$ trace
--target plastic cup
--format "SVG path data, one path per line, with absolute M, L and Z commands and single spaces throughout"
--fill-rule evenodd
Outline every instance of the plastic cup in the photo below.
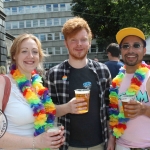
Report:
M 84 99 L 87 104 L 87 108 L 84 110 L 79 110 L 80 115 L 81 114 L 86 113 L 89 111 L 89 101 L 90 93 L 90 89 L 76 89 L 75 92 L 75 96 L 78 101 L 80 98 Z M 79 107 L 80 108 L 83 106 Z M 84 107 L 85 107 L 85 106 L 84 105 Z
M 60 130 L 61 130 L 61 128 L 62 124 L 60 123 L 55 122 L 53 125 L 54 126 L 49 127 L 51 126 L 47 127 L 46 131 L 47 129 L 47 132 L 54 132 Z
M 125 105 L 127 105 L 130 100 L 135 100 L 136 98 L 136 96 L 134 95 L 122 95 L 120 98 L 122 102 L 123 109 L 124 113 L 124 116 L 127 118 L 129 118 L 129 114 L 126 110 L 125 112 Z

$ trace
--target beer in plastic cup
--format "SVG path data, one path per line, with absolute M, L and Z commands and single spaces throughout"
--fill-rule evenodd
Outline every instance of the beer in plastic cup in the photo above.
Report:
M 122 102 L 123 109 L 124 113 L 124 116 L 127 118 L 129 118 L 129 113 L 126 111 L 125 110 L 124 106 L 127 105 L 130 100 L 135 100 L 136 98 L 136 96 L 134 95 L 122 95 L 120 98 Z
M 75 96 L 77 100 L 80 98 L 84 99 L 86 101 L 87 105 L 87 109 L 83 110 L 81 110 L 78 112 L 82 114 L 83 113 L 87 113 L 89 109 L 89 101 L 90 93 L 90 89 L 76 89 L 75 92 Z M 82 107 L 82 106 L 81 105 L 81 107 Z M 84 107 L 85 107 L 85 106 L 84 105 Z
M 47 129 L 47 132 L 52 132 L 56 131 L 61 130 L 61 128 L 62 124 L 60 123 L 55 122 L 52 126 L 47 127 L 46 131 Z

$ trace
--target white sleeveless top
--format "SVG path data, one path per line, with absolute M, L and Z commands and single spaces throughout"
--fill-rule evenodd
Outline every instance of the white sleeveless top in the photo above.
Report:
M 9 99 L 6 107 L 4 112 L 7 118 L 8 122 L 7 132 L 13 134 L 23 136 L 33 136 L 34 132 L 34 119 L 33 112 L 26 100 L 22 94 L 17 86 L 16 82 L 12 79 L 11 75 L 8 75 L 9 78 L 11 82 L 11 90 Z

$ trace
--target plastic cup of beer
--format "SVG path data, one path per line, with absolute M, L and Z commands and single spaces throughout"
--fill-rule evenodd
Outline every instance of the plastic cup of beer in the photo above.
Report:
M 87 106 L 85 110 L 81 110 L 77 111 L 81 114 L 86 113 L 89 111 L 89 103 L 90 93 L 90 89 L 78 89 L 74 90 L 75 92 L 75 96 L 77 100 L 80 100 L 80 98 L 84 99 L 87 104 Z M 81 105 L 81 107 L 82 107 L 82 106 Z M 85 107 L 85 106 L 84 105 L 84 107 Z M 79 106 L 79 108 L 80 108 L 80 107 Z
M 123 109 L 124 113 L 124 116 L 127 118 L 129 118 L 129 114 L 126 110 L 125 112 L 125 107 L 123 106 L 127 105 L 130 100 L 135 100 L 136 98 L 136 96 L 134 95 L 122 95 L 120 98 L 122 102 Z
M 55 122 L 52 126 L 48 126 L 46 129 L 47 132 L 53 132 L 61 130 L 61 128 L 62 124 L 57 122 Z

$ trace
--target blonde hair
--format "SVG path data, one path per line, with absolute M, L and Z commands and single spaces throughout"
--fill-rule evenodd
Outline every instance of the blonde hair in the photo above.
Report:
M 0 66 L 0 74 L 6 74 L 6 67 L 4 66 Z
M 86 22 L 83 18 L 77 17 L 73 17 L 75 18 L 70 19 L 64 24 L 62 28 L 62 32 L 66 41 L 67 37 L 69 37 L 75 34 L 81 30 L 84 29 L 87 31 L 89 38 L 90 42 L 92 39 L 92 33 L 90 28 L 87 22 L 87 20 Z
M 41 65 L 45 55 L 43 51 L 41 43 L 37 37 L 31 34 L 24 33 L 24 34 L 19 35 L 13 42 L 13 43 L 10 50 L 11 63 L 14 64 L 15 64 L 15 60 L 14 58 L 18 53 L 19 55 L 20 50 L 19 48 L 22 42 L 27 39 L 31 39 L 35 41 L 38 47 L 39 52 L 39 56 L 40 60 L 39 66 L 41 66 L 40 68 L 42 67 Z

